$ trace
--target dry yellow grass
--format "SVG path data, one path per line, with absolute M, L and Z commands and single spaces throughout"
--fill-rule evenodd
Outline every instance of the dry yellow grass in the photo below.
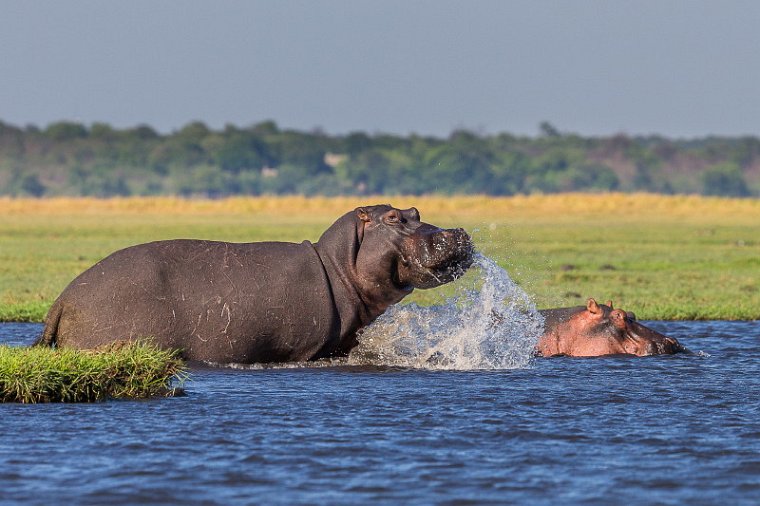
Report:
M 428 216 L 457 216 L 471 220 L 496 218 L 522 220 L 532 218 L 544 218 L 567 220 L 596 216 L 600 218 L 667 219 L 695 219 L 699 221 L 718 222 L 733 220 L 750 223 L 760 217 L 760 199 L 732 199 L 695 196 L 668 196 L 648 194 L 586 194 L 570 193 L 562 194 L 503 197 L 475 196 L 420 196 L 312 197 L 293 196 L 233 197 L 218 200 L 186 199 L 170 197 L 138 197 L 103 199 L 89 198 L 54 198 L 48 199 L 0 198 L 0 215 L 8 217 L 33 214 L 38 216 L 131 214 L 187 215 L 274 214 L 281 219 L 290 217 L 309 220 L 335 217 L 357 206 L 387 202 L 399 207 L 415 206 Z

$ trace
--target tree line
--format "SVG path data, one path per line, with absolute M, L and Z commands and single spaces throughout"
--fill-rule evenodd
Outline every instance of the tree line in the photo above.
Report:
M 637 191 L 749 197 L 760 195 L 760 139 L 756 137 L 709 137 L 688 140 L 619 134 L 605 137 L 590 137 L 561 132 L 545 121 L 536 136 L 519 136 L 506 133 L 484 134 L 458 129 L 445 138 L 415 135 L 370 134 L 361 132 L 333 136 L 318 130 L 307 132 L 280 128 L 273 120 L 244 127 L 230 125 L 216 131 L 197 121 L 164 135 L 145 125 L 119 130 L 101 122 L 90 125 L 67 121 L 52 123 L 44 128 L 15 126 L 0 121 L 0 195 L 23 196 L 90 196 L 167 195 L 218 197 L 232 195 L 291 194 L 320 195 L 421 194 L 474 194 L 505 195 L 578 191 Z

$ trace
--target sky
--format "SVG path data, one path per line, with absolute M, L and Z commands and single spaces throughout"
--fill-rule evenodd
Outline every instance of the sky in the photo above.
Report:
M 760 135 L 760 1 L 590 1 L 383 0 L 161 1 L 34 1 L 0 0 L 0 121 L 20 126 L 32 124 L 42 127 L 54 121 L 105 122 L 122 129 L 144 123 L 167 133 L 197 119 L 216 129 L 231 123 L 241 127 L 272 119 L 281 127 L 341 134 L 356 131 L 444 136 L 461 127 L 482 133 L 538 134 L 538 124 L 546 120 L 562 131 L 596 136 L 620 133 L 688 138 L 710 135 Z

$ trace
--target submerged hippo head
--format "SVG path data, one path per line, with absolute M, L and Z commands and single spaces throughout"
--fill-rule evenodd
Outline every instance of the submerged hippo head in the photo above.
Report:
M 385 205 L 356 208 L 355 212 L 360 222 L 361 247 L 356 257 L 356 268 L 359 275 L 369 279 L 376 277 L 384 278 L 390 275 L 390 280 L 395 288 L 405 291 L 410 291 L 414 288 L 432 288 L 454 280 L 461 276 L 472 263 L 473 245 L 469 236 L 463 229 L 443 229 L 420 221 L 420 214 L 416 208 L 401 210 Z
M 596 356 L 616 354 L 627 354 L 640 356 L 677 353 L 685 350 L 676 340 L 659 333 L 637 322 L 634 315 L 621 309 L 614 309 L 611 302 L 603 305 L 590 298 L 585 307 L 554 309 L 541 311 L 546 320 L 544 335 L 540 338 L 537 348 L 538 353 L 544 356 L 560 355 L 577 356 Z

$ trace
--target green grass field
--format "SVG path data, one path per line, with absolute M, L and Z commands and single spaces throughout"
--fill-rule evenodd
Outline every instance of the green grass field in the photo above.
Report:
M 496 260 L 532 295 L 540 308 L 582 304 L 590 296 L 603 300 L 612 299 L 617 306 L 634 311 L 642 319 L 760 319 L 760 201 L 756 199 L 725 199 L 679 196 L 604 194 L 565 194 L 561 195 L 502 198 L 472 197 L 417 197 L 327 198 L 275 197 L 194 201 L 167 198 L 97 199 L 0 199 L 0 321 L 41 321 L 54 298 L 78 274 L 114 250 L 133 244 L 168 238 L 200 238 L 231 241 L 283 240 L 288 241 L 317 240 L 322 231 L 343 213 L 359 205 L 388 202 L 400 207 L 417 206 L 424 220 L 442 226 L 462 226 L 472 234 L 480 251 Z M 417 292 L 407 300 L 429 305 L 455 288 L 451 287 Z

